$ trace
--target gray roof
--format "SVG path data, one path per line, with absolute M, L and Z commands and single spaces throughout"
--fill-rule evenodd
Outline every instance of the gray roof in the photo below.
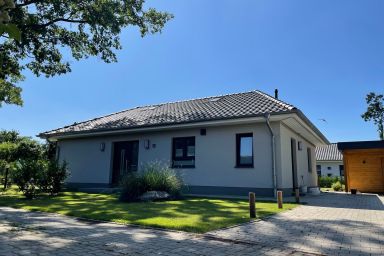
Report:
M 343 160 L 343 156 L 341 152 L 339 151 L 336 143 L 334 143 L 324 146 L 316 147 L 316 160 L 319 161 L 341 161 Z
M 208 121 L 222 120 L 247 117 L 255 117 L 265 115 L 265 113 L 277 114 L 294 112 L 299 114 L 323 139 L 324 137 L 304 115 L 297 109 L 293 106 L 257 90 L 248 92 L 224 95 L 183 101 L 166 103 L 133 108 L 119 112 L 74 124 L 39 134 L 40 137 L 46 138 L 61 135 L 76 134 L 96 132 L 149 127 Z

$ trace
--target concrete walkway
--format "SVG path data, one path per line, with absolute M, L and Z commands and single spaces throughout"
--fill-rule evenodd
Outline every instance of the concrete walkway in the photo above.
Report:
M 132 226 L 127 226 L 110 223 L 98 223 L 79 220 L 61 215 L 36 212 L 32 212 L 4 207 L 0 207 L 0 255 L 133 255 L 296 255 L 317 255 L 321 254 L 332 255 L 384 255 L 384 210 L 382 198 L 372 195 L 354 195 L 326 194 L 318 197 L 307 197 L 308 204 L 274 216 L 265 220 L 242 225 L 201 235 L 182 232 L 148 229 Z
M 295 248 L 299 250 L 321 254 L 332 255 L 384 255 L 384 198 L 376 195 L 353 195 L 330 193 L 325 193 L 320 196 L 303 198 L 308 204 L 274 216 L 266 220 L 208 233 L 212 236 L 267 245 Z

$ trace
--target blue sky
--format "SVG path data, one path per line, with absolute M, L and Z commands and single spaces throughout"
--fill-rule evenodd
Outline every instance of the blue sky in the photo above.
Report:
M 24 135 L 33 136 L 43 131 L 136 106 L 258 89 L 271 94 L 275 88 L 279 89 L 281 99 L 290 103 L 301 109 L 331 142 L 355 140 L 374 140 L 379 138 L 374 125 L 363 121 L 360 116 L 365 110 L 365 95 L 371 91 L 384 93 L 384 16 L 382 12 L 384 5 L 382 0 L 339 1 L 327 0 L 318 1 L 306 0 L 253 0 L 211 1 L 161 0 L 147 1 L 147 5 L 173 13 L 176 17 L 168 23 L 163 33 L 141 38 L 136 28 L 126 29 L 122 35 L 123 50 L 118 52 L 119 62 L 114 64 L 106 64 L 97 58 L 72 63 L 73 72 L 63 76 L 47 79 L 43 77 L 36 78 L 26 71 L 26 80 L 22 82 L 24 102 L 24 107 L 8 106 L 0 107 L 0 129 L 16 129 Z M 324 117 L 328 122 L 319 121 Z

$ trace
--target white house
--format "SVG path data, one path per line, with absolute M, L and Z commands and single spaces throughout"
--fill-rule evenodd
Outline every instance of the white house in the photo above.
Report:
M 325 145 L 329 143 L 325 137 L 308 119 L 300 110 L 291 105 L 259 91 L 241 93 L 147 106 L 130 109 L 42 133 L 40 137 L 57 142 L 58 158 L 68 162 L 71 174 L 67 181 L 69 185 L 79 187 L 114 187 L 124 173 L 141 170 L 143 164 L 157 160 L 169 163 L 183 178 L 187 186 L 187 192 L 195 194 L 234 195 L 246 195 L 250 190 L 261 196 L 272 196 L 276 189 L 284 190 L 285 194 L 290 194 L 293 188 L 302 186 L 313 187 L 317 186 L 317 175 L 315 169 L 315 147 Z
M 316 148 L 316 169 L 319 176 L 344 176 L 344 170 L 343 157 L 342 153 L 338 150 L 336 142 L 331 144 L 317 147 Z

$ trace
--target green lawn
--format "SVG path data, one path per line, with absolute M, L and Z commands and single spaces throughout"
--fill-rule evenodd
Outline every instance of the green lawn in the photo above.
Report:
M 5 193 L 0 193 L 0 206 L 7 206 L 35 211 L 53 212 L 67 215 L 100 220 L 110 221 L 127 224 L 134 224 L 201 233 L 249 221 L 248 204 L 247 200 L 227 199 L 187 198 L 183 200 L 159 202 L 139 203 L 123 203 L 118 201 L 116 195 L 97 194 L 93 194 L 77 192 L 65 192 L 56 197 L 43 196 L 33 200 L 27 200 L 14 190 L 10 190 Z M 284 203 L 284 210 L 278 210 L 276 202 L 257 202 L 257 217 L 260 218 L 286 210 L 294 208 L 295 204 Z
M 319 189 L 323 192 L 333 192 L 334 191 L 333 188 L 330 188 L 322 187 Z

